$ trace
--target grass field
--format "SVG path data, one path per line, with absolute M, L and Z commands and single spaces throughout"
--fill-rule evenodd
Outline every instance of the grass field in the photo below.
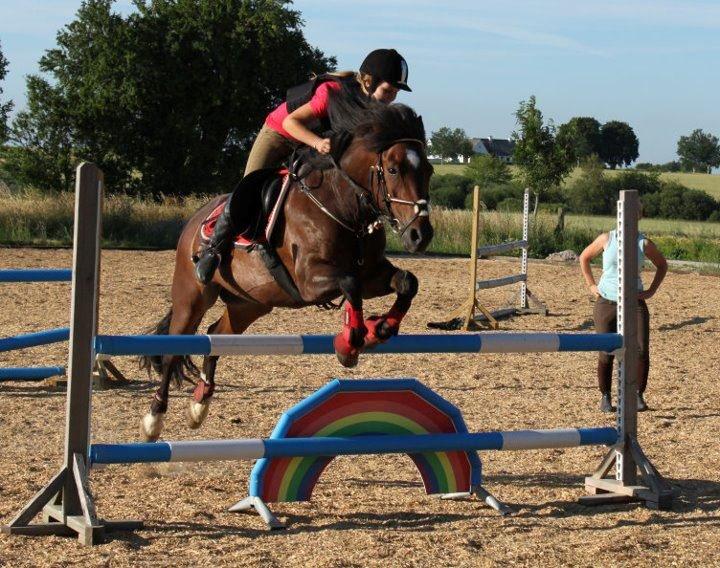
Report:
M 703 191 L 720 201 L 720 175 L 713 174 L 691 173 L 661 173 L 660 178 L 664 180 L 679 182 L 687 187 Z M 441 175 L 450 174 L 462 175 L 466 166 L 459 164 L 434 164 L 435 174 Z M 568 177 L 565 183 L 571 183 L 580 173 L 580 169 L 575 169 Z M 624 170 L 605 170 L 606 175 L 613 176 Z
M 103 220 L 104 245 L 109 247 L 128 248 L 173 249 L 185 221 L 206 200 L 201 196 L 182 201 L 168 197 L 161 203 L 129 196 L 111 195 L 106 198 Z M 0 191 L 0 245 L 68 246 L 72 240 L 73 193 L 46 194 L 30 191 L 16 193 Z M 669 259 L 720 263 L 720 223 L 694 222 L 674 220 L 646 219 L 641 222 L 641 230 L 655 241 Z M 579 252 L 600 233 L 616 225 L 613 217 L 567 215 L 564 232 L 555 233 L 555 215 L 541 211 L 533 226 L 530 253 L 533 258 L 544 258 L 552 252 L 569 249 Z M 428 252 L 467 255 L 470 246 L 471 210 L 445 210 L 438 207 L 433 210 L 432 217 L 436 235 Z M 489 211 L 482 214 L 481 237 L 483 243 L 495 243 L 521 237 L 521 216 L 517 213 Z M 389 237 L 390 251 L 401 251 L 402 247 L 394 234 Z

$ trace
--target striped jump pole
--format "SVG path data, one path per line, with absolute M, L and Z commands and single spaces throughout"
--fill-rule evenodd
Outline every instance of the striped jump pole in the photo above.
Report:
M 194 462 L 255 459 L 402 453 L 491 450 L 519 450 L 565 448 L 594 445 L 614 445 L 618 440 L 617 430 L 612 427 L 534 430 L 498 432 L 392 436 L 388 435 L 349 437 L 313 437 L 303 438 L 178 441 L 147 443 L 109 444 L 92 444 L 90 451 L 90 461 L 91 465 L 167 462 Z
M 125 464 L 130 459 L 174 459 L 200 457 L 219 460 L 229 452 L 248 452 L 259 459 L 253 471 L 269 461 L 281 468 L 287 480 L 303 474 L 311 486 L 321 470 L 295 468 L 295 460 L 310 460 L 322 469 L 325 457 L 285 458 L 265 455 L 273 451 L 293 455 L 306 450 L 322 456 L 348 451 L 353 453 L 407 452 L 410 444 L 427 443 L 430 448 L 448 448 L 448 444 L 469 444 L 474 448 L 521 449 L 596 444 L 613 444 L 593 476 L 586 478 L 586 487 L 604 502 L 618 502 L 619 498 L 644 501 L 649 507 L 664 508 L 670 505 L 673 493 L 642 451 L 637 441 L 637 416 L 636 397 L 638 347 L 636 333 L 637 287 L 638 200 L 636 191 L 623 191 L 618 205 L 619 277 L 618 334 L 508 334 L 484 336 L 399 336 L 376 348 L 376 353 L 461 352 L 495 353 L 553 351 L 603 350 L 616 351 L 620 362 L 617 427 L 508 433 L 504 432 L 471 434 L 457 430 L 448 440 L 413 432 L 410 437 L 390 431 L 374 439 L 360 435 L 346 439 L 344 435 L 316 436 L 320 441 L 304 440 L 285 428 L 302 425 L 302 421 L 291 423 L 284 414 L 270 439 L 194 442 L 176 442 L 137 446 L 91 445 L 90 429 L 93 363 L 96 353 L 101 354 L 303 354 L 330 352 L 329 336 L 273 336 L 269 339 L 252 336 L 231 339 L 221 336 L 153 337 L 129 337 L 97 336 L 103 175 L 95 165 L 85 163 L 78 167 L 75 210 L 70 359 L 64 466 L 1 531 L 9 534 L 42 535 L 75 533 L 84 545 L 102 541 L 105 532 L 114 529 L 130 530 L 142 527 L 141 521 L 116 522 L 98 519 L 89 486 L 88 469 L 94 458 L 96 464 L 109 463 L 113 454 Z M 252 488 L 256 481 L 251 477 L 250 496 L 232 509 L 261 508 L 266 492 L 285 494 L 290 486 Z M 417 455 L 425 474 L 435 467 L 439 473 L 453 467 L 450 461 L 430 463 L 423 456 L 436 454 L 419 449 Z M 52 522 L 32 524 L 32 519 L 40 513 Z M 415 412 L 418 423 L 427 420 L 427 412 Z M 323 412 L 313 424 L 333 418 Z M 270 442 L 279 438 L 291 438 L 296 441 Z M 365 416 L 375 425 L 376 413 Z M 606 478 L 613 471 L 614 479 Z
M 119 336 L 99 335 L 95 340 L 96 353 L 106 355 L 218 355 L 309 355 L 334 354 L 333 335 L 219 335 Z M 595 351 L 614 352 L 622 347 L 622 336 L 614 333 L 601 334 L 585 333 L 521 333 L 499 332 L 476 334 L 404 334 L 396 336 L 365 353 L 373 354 L 450 353 L 519 353 Z

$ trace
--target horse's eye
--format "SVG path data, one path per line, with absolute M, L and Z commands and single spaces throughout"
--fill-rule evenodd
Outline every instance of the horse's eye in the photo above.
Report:
M 387 169 L 389 174 L 394 176 L 398 174 L 398 169 L 394 167 L 391 167 Z

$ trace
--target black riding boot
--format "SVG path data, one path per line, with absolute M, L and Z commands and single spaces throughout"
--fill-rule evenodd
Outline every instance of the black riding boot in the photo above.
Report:
M 196 261 L 195 270 L 196 276 L 201 283 L 208 284 L 212 279 L 216 270 L 220 263 L 222 255 L 227 253 L 231 247 L 231 242 L 233 238 L 237 233 L 235 229 L 231 218 L 229 205 L 230 199 L 228 203 L 219 216 L 216 222 L 213 235 L 208 243 L 201 248 Z

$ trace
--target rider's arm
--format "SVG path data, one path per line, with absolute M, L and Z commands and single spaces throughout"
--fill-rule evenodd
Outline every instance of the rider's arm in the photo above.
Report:
M 287 116 L 283 121 L 282 126 L 292 137 L 301 142 L 316 149 L 319 153 L 328 153 L 330 150 L 330 140 L 321 138 L 312 132 L 306 125 L 316 120 L 316 116 L 309 102 L 298 108 Z
M 590 264 L 593 259 L 603 252 L 608 240 L 608 233 L 603 233 L 596 238 L 593 242 L 584 249 L 579 258 L 582 275 L 583 275 L 585 282 L 591 293 L 597 297 L 599 293 L 592 271 Z

